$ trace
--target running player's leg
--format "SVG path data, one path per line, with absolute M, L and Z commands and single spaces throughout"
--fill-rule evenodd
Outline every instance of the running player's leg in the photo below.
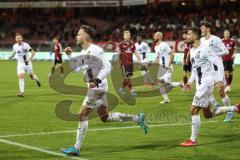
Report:
M 83 105 L 80 110 L 79 115 L 79 119 L 77 131 L 76 137 L 76 141 L 73 147 L 65 148 L 61 149 L 61 152 L 68 155 L 74 155 L 76 156 L 80 155 L 80 150 L 85 136 L 88 128 L 88 117 L 92 110 L 93 109 Z
M 194 146 L 197 145 L 197 141 L 196 141 L 199 131 L 201 123 L 201 119 L 199 113 L 199 112 L 201 109 L 201 107 L 192 105 L 191 112 L 192 123 L 191 126 L 191 134 L 190 139 L 180 144 L 180 146 L 186 147 L 190 146 Z
M 222 83 L 217 83 L 218 92 L 220 97 L 222 98 L 222 103 L 223 101 L 224 106 L 230 106 L 230 100 L 224 89 L 224 84 Z
M 64 71 L 62 58 L 60 57 L 59 61 L 58 59 L 58 64 L 60 64 L 60 69 L 62 78 L 64 75 Z
M 25 84 L 24 79 L 25 72 L 24 67 L 23 65 L 19 65 L 19 63 L 17 67 L 17 71 L 19 82 L 19 87 L 20 93 L 18 95 L 19 97 L 23 97 L 24 95 L 24 88 Z
M 99 116 L 103 122 L 125 122 L 130 121 L 137 122 L 140 127 L 143 128 L 145 135 L 148 131 L 148 125 L 147 127 L 145 113 L 140 112 L 138 115 L 134 115 L 128 114 L 117 112 L 108 113 L 108 106 L 107 102 L 106 95 L 103 95 L 102 99 L 101 97 L 101 102 L 102 102 L 100 106 L 97 110 Z
M 209 107 L 210 101 L 210 97 L 213 91 L 214 86 L 207 86 L 200 85 L 197 89 L 194 97 L 192 103 L 191 113 L 192 117 L 192 126 L 191 135 L 190 139 L 180 144 L 180 145 L 184 147 L 193 146 L 197 145 L 197 140 L 196 142 L 197 137 L 200 127 L 201 121 L 199 113 L 199 112 L 203 107 L 203 109 Z
M 30 63 L 26 66 L 26 70 L 29 75 L 31 79 L 35 81 L 38 87 L 42 86 L 41 85 L 40 81 L 39 80 L 37 75 L 35 74 L 34 74 L 33 70 L 32 63 Z
M 20 93 L 18 95 L 19 97 L 23 97 L 24 95 L 24 88 L 25 84 L 24 81 L 24 77 L 25 73 L 22 73 L 18 74 L 19 81 L 19 85 Z
M 51 71 L 50 75 L 51 77 L 54 73 L 56 65 L 55 64 L 51 67 Z
M 61 63 L 60 66 L 61 76 L 64 76 L 64 70 L 63 63 Z
M 160 102 L 160 104 L 167 103 L 171 102 L 170 101 L 167 93 L 167 87 L 166 89 L 167 85 L 164 80 L 165 79 L 159 79 L 158 82 L 160 94 L 161 94 L 164 100 Z
M 142 64 L 140 70 L 141 68 L 141 75 L 143 76 L 144 84 L 147 85 L 152 85 L 153 87 L 153 83 L 154 83 L 152 79 L 150 74 L 149 73 L 148 68 L 147 70 L 147 66 L 143 65 Z

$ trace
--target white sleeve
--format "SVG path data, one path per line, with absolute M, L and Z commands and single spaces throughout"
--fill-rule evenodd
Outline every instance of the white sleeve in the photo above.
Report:
M 191 75 L 188 81 L 188 83 L 191 83 L 192 84 L 196 77 L 196 71 L 193 67 L 191 70 Z
M 207 57 L 210 62 L 218 67 L 218 72 L 217 70 L 218 76 L 218 80 L 216 81 L 223 81 L 224 79 L 224 69 L 222 61 L 217 55 L 210 51 L 209 53 L 208 51 L 208 55 Z
M 172 50 L 168 44 L 166 42 L 166 46 L 165 49 L 166 47 L 166 51 L 169 55 L 172 51 Z
M 78 56 L 73 58 L 72 59 L 71 55 L 68 55 L 67 59 L 71 68 L 75 73 L 83 71 L 82 70 L 82 68 L 80 64 L 81 62 L 79 61 L 81 61 L 79 57 Z
M 221 51 L 216 54 L 219 56 L 221 56 L 229 54 L 229 51 L 228 50 L 220 38 L 218 38 L 217 44 L 220 50 Z
M 15 48 L 14 46 L 16 45 L 13 45 L 12 52 L 15 53 L 16 53 Z
M 27 43 L 25 43 L 25 46 L 28 51 L 32 50 L 31 49 L 30 45 Z
M 151 51 L 151 49 L 147 43 L 145 43 L 145 45 L 146 53 L 150 53 Z
M 99 57 L 102 62 L 102 67 L 97 77 L 97 78 L 101 80 L 105 79 L 110 72 L 111 72 L 112 68 L 111 64 L 107 58 L 104 54 L 103 51 L 100 53 L 99 54 L 98 59 Z

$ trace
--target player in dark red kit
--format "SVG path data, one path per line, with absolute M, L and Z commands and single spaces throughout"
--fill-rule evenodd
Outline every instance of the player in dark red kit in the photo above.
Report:
M 123 86 L 119 88 L 119 92 L 122 94 L 125 94 L 125 88 L 128 87 L 131 94 L 131 95 L 136 96 L 137 94 L 135 90 L 133 89 L 131 81 L 131 78 L 133 74 L 133 55 L 134 53 L 139 62 L 143 61 L 141 59 L 140 53 L 136 52 L 135 44 L 131 41 L 131 35 L 130 31 L 126 30 L 123 33 L 123 35 L 124 41 L 119 44 L 119 51 L 120 53 L 119 64 L 122 69 L 122 71 L 124 79 L 122 85 Z
M 58 39 L 59 38 L 54 37 L 56 38 L 53 38 L 53 45 L 54 43 L 53 51 L 55 55 L 54 63 L 51 69 L 51 73 L 50 76 L 52 76 L 54 74 L 55 68 L 57 64 L 60 64 L 61 76 L 64 76 L 64 71 L 62 57 L 62 48 L 61 44 Z
M 225 89 L 226 92 L 231 90 L 231 84 L 233 76 L 232 71 L 233 73 L 233 67 L 235 55 L 234 54 L 235 46 L 235 42 L 234 40 L 230 38 L 230 34 L 229 30 L 225 30 L 224 33 L 224 38 L 222 40 L 228 50 L 229 50 L 229 54 L 222 57 L 224 66 L 225 76 L 227 84 L 226 88 Z
M 189 75 L 191 71 L 191 67 L 190 56 L 188 56 L 190 48 L 191 48 L 187 41 L 184 42 L 184 51 L 183 64 L 183 68 L 182 66 L 183 72 L 183 80 L 184 84 L 186 84 L 188 80 L 188 75 Z M 186 38 L 186 33 L 183 33 L 183 35 L 184 41 Z

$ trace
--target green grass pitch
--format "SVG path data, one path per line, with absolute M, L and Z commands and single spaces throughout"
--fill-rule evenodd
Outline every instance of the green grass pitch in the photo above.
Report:
M 163 105 L 158 104 L 163 99 L 160 95 L 156 97 L 148 97 L 136 98 L 137 102 L 135 106 L 129 106 L 119 98 L 119 105 L 113 110 L 132 114 L 141 111 L 147 112 L 150 129 L 148 134 L 144 135 L 142 129 L 135 127 L 137 125 L 131 122 L 123 123 L 103 123 L 97 118 L 90 120 L 89 125 L 89 130 L 85 138 L 79 159 L 102 160 L 118 160 L 122 159 L 137 160 L 239 160 L 240 134 L 240 116 L 236 114 L 232 122 L 228 123 L 223 123 L 224 115 L 207 120 L 202 117 L 202 123 L 198 140 L 198 146 L 191 148 L 182 148 L 177 145 L 190 137 L 190 122 L 189 111 L 194 91 L 184 93 L 179 87 L 169 93 L 171 103 Z M 75 141 L 75 132 L 77 125 L 77 121 L 64 121 L 56 117 L 55 112 L 55 105 L 62 99 L 74 99 L 70 112 L 77 113 L 84 97 L 85 96 L 81 96 L 62 94 L 55 91 L 49 87 L 48 76 L 51 64 L 48 62 L 33 62 L 34 71 L 39 77 L 42 83 L 42 87 L 38 88 L 34 82 L 28 77 L 25 78 L 25 97 L 21 98 L 17 97 L 18 89 L 18 81 L 16 73 L 16 61 L 0 61 L 0 156 L 0 160 L 54 160 L 75 159 L 72 157 L 63 157 L 59 150 L 60 148 L 72 146 Z M 233 105 L 239 102 L 240 84 L 239 86 L 240 79 L 239 75 L 240 71 L 240 66 L 235 67 L 232 91 L 228 94 Z M 66 84 L 79 85 L 83 85 L 81 75 L 77 74 L 71 74 L 66 80 Z M 173 81 L 181 81 L 182 77 L 181 69 L 181 65 L 174 65 Z M 110 94 L 118 95 L 113 88 L 111 80 L 109 80 Z M 216 93 L 214 97 L 218 97 Z M 221 102 L 219 98 L 216 99 Z

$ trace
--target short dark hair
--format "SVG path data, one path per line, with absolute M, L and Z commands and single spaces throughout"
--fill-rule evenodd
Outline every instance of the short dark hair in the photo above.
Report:
M 211 28 L 212 26 L 213 25 L 209 22 L 203 22 L 202 24 L 201 22 L 201 26 L 205 26 L 207 28 Z
M 201 29 L 199 27 L 193 26 L 195 27 L 191 27 L 187 29 L 190 30 L 196 34 L 199 40 L 201 37 Z
M 95 31 L 93 27 L 86 25 L 81 25 L 80 28 L 81 29 L 85 30 L 83 31 L 87 33 L 90 39 L 93 39 L 95 35 Z
M 126 29 L 124 31 L 123 29 L 123 34 L 127 33 L 127 32 L 131 34 L 130 30 Z

